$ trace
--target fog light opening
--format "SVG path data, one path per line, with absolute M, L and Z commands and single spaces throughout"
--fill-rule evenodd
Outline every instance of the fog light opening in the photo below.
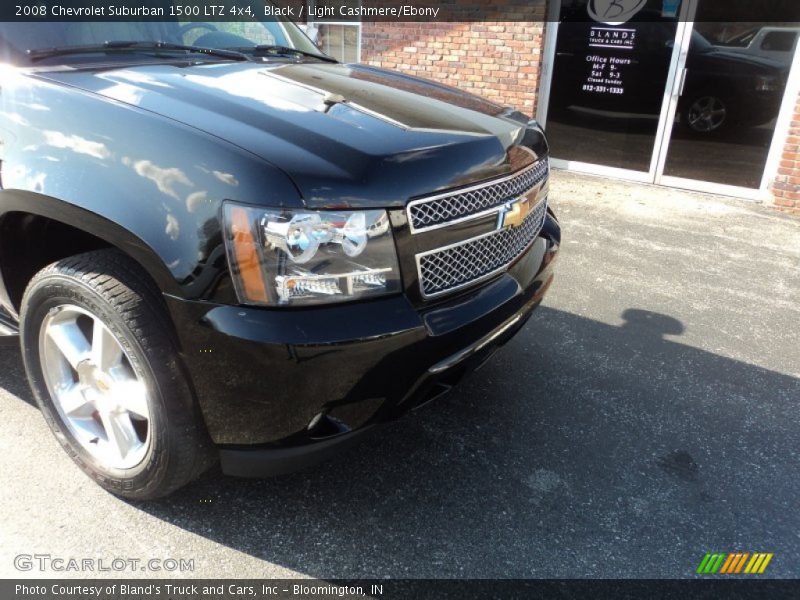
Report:
M 352 429 L 342 422 L 330 416 L 323 413 L 318 413 L 309 423 L 307 427 L 308 436 L 313 439 L 323 439 L 350 432 Z

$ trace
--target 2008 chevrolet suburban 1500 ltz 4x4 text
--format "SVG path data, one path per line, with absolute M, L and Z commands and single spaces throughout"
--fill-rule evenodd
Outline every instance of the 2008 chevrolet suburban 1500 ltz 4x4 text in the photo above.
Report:
M 304 466 L 365 431 L 437 396 L 516 333 L 544 297 L 560 242 L 560 227 L 548 207 L 548 147 L 541 128 L 522 114 L 441 85 L 379 69 L 341 64 L 326 56 L 291 22 L 255 22 L 237 30 L 229 23 L 0 23 L 0 175 L 0 300 L 4 332 L 19 336 L 29 383 L 55 436 L 78 465 L 102 486 L 127 498 L 151 498 L 171 492 L 219 459 L 224 473 L 258 477 Z

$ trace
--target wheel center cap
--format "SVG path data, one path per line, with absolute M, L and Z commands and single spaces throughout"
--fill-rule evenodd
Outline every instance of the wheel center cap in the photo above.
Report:
M 108 380 L 104 373 L 95 365 L 89 359 L 80 363 L 77 367 L 77 371 L 80 383 L 85 386 L 96 390 L 103 393 L 109 392 L 111 388 Z

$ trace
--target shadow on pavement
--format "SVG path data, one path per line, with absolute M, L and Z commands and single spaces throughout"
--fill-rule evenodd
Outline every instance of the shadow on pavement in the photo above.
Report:
M 800 425 L 800 380 L 664 339 L 682 334 L 683 324 L 668 316 L 635 309 L 626 310 L 620 327 L 543 307 L 520 335 L 446 399 L 394 424 L 354 449 L 308 472 L 264 481 L 208 478 L 161 502 L 140 506 L 154 516 L 246 553 L 314 576 L 384 575 L 443 576 L 567 576 L 618 573 L 622 575 L 689 575 L 706 549 L 765 549 L 800 558 L 796 504 L 800 483 L 797 473 Z
M 7 340 L 2 344 L 0 344 L 0 387 L 32 406 L 36 407 L 37 405 L 29 386 L 25 373 L 24 366 L 18 343 L 15 339 L 13 343 Z
M 706 551 L 773 551 L 772 576 L 792 576 L 800 554 L 798 451 L 800 447 L 800 380 L 681 344 L 682 323 L 668 316 L 635 309 L 624 311 L 622 326 L 613 326 L 543 306 L 520 335 L 448 397 L 384 429 L 355 448 L 307 472 L 266 480 L 239 480 L 211 475 L 166 499 L 136 506 L 157 518 L 244 553 L 317 577 L 338 576 L 489 577 L 690 576 Z M 0 376 L 2 387 L 18 385 Z

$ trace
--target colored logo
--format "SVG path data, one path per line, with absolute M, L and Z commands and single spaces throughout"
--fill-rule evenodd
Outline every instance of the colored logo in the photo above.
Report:
M 699 574 L 763 574 L 767 567 L 773 557 L 773 553 L 745 553 L 706 553 L 696 571 Z
M 595 21 L 611 25 L 619 25 L 628 21 L 646 6 L 648 0 L 589 0 L 587 8 L 590 17 Z
M 532 209 L 530 199 L 523 197 L 508 205 L 500 212 L 499 229 L 507 227 L 515 228 L 521 226 Z

